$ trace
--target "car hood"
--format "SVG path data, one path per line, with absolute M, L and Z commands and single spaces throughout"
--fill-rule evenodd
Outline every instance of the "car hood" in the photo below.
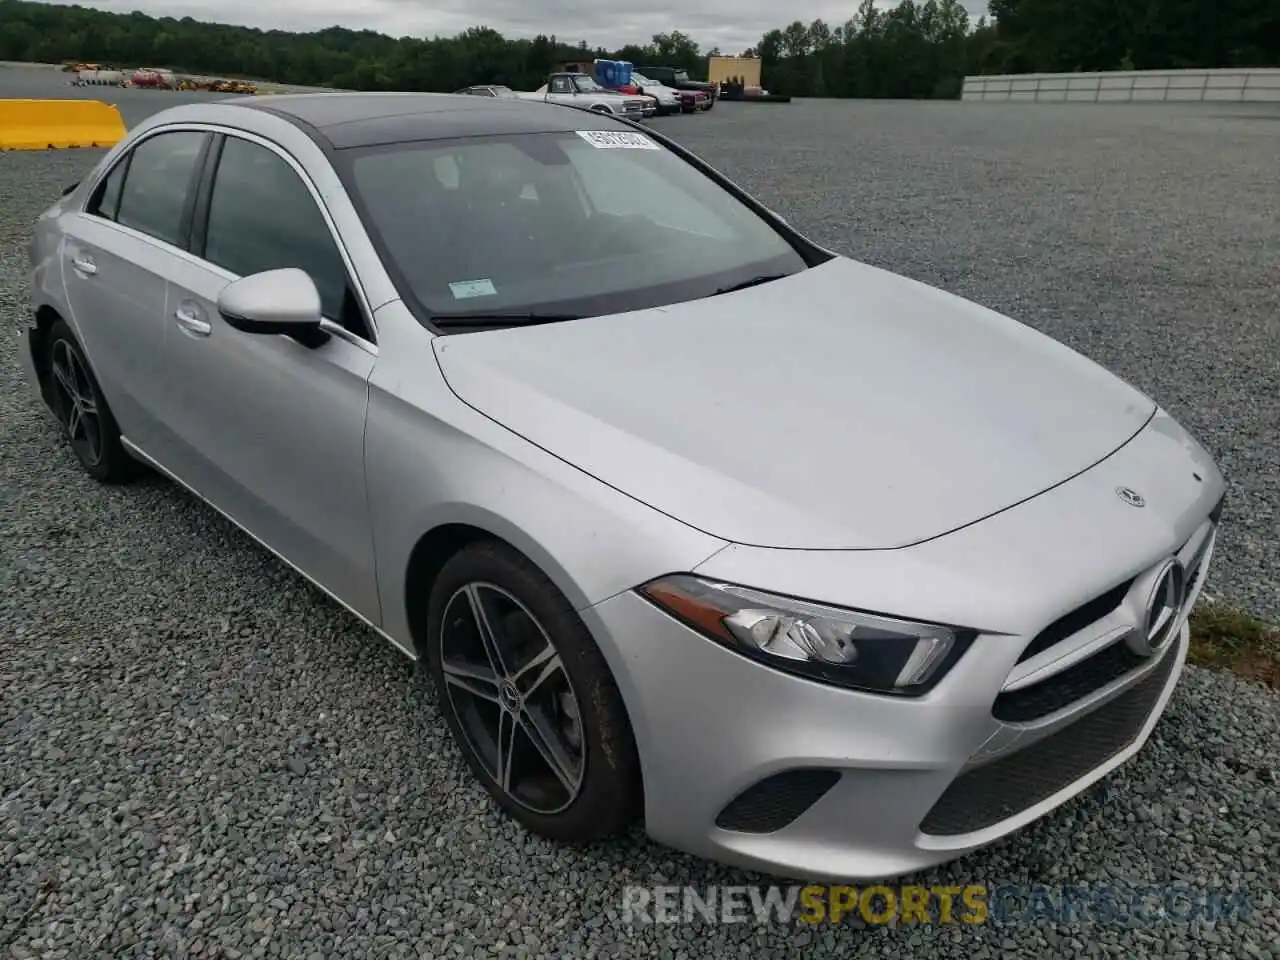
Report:
M 636 312 L 547 325 L 438 337 L 434 342 L 443 375 L 460 400 L 562 459 L 636 499 L 716 537 L 749 545 L 819 549 L 889 548 L 908 545 L 952 531 L 1043 492 L 1099 462 L 1131 439 L 1154 414 L 1155 404 L 1106 370 L 1031 328 L 945 292 L 842 257 L 791 277 L 729 294 Z

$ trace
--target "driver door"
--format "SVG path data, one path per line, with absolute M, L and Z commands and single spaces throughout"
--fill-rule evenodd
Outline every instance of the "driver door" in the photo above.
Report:
M 381 622 L 363 458 L 369 379 L 376 357 L 372 334 L 331 227 L 303 173 L 280 148 L 256 139 L 221 134 L 211 156 L 212 171 L 202 185 L 192 230 L 191 255 L 172 269 L 164 336 L 165 364 L 172 388 L 160 461 L 300 570 L 375 624 Z M 323 310 L 341 329 L 320 346 L 308 347 L 287 336 L 242 333 L 219 316 L 216 300 L 225 285 L 239 277 L 282 267 L 298 267 L 310 274 L 321 294 Z

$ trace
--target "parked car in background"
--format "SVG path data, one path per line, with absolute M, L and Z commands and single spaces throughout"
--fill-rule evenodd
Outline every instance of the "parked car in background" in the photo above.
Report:
M 671 139 L 599 112 L 533 108 L 506 98 L 384 93 L 308 94 L 177 105 L 145 119 L 37 220 L 29 247 L 29 310 L 15 346 L 27 382 L 89 477 L 119 483 L 143 463 L 185 485 L 409 655 L 421 659 L 437 690 L 434 703 L 472 772 L 501 808 L 532 832 L 578 843 L 621 832 L 639 815 L 652 838 L 698 855 L 793 877 L 844 882 L 919 872 L 1015 833 L 1098 781 L 1142 749 L 1175 690 L 1189 648 L 1188 616 L 1207 580 L 1226 487 L 1208 452 L 1149 397 L 1061 343 L 970 301 L 824 250 Z M 407 797 L 429 812 L 438 797 Z
M 647 110 L 656 109 L 656 100 L 639 96 L 627 96 L 606 89 L 586 73 L 551 73 L 547 83 L 537 91 L 529 93 L 517 92 L 517 98 L 562 103 L 596 112 L 611 114 L 634 120 L 642 120 Z
M 693 92 L 679 91 L 651 79 L 633 70 L 632 77 L 634 88 L 641 94 L 653 97 L 656 102 L 658 115 L 665 115 L 696 110 L 696 99 Z M 686 108 L 686 95 L 688 99 Z
M 510 87 L 503 85 L 473 85 L 459 90 L 454 93 L 495 98 L 518 99 L 519 95 Z
M 717 85 L 691 79 L 683 68 L 652 66 L 634 68 L 647 77 L 675 89 L 700 93 L 704 95 L 697 103 L 699 109 L 710 110 L 714 105 L 718 90 Z

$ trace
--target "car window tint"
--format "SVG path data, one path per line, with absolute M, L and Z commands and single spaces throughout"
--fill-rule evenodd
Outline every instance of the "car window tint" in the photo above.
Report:
M 127 158 L 122 158 L 115 165 L 95 191 L 95 196 L 89 207 L 88 212 L 110 220 L 116 220 L 127 164 Z
M 178 131 L 156 135 L 141 142 L 132 152 L 126 177 L 119 197 L 116 218 L 118 222 L 176 246 L 183 246 L 182 225 L 184 211 L 193 182 L 193 174 L 206 134 L 193 131 Z
M 289 164 L 269 149 L 237 138 L 228 138 L 224 144 L 211 192 L 203 257 L 213 263 L 240 276 L 288 267 L 300 268 L 309 274 L 319 290 L 324 316 L 341 322 L 347 285 L 346 269 L 331 232 L 310 191 Z

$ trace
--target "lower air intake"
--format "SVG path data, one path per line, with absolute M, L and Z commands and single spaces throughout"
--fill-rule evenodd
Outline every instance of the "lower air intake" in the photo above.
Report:
M 716 825 L 722 829 L 738 832 L 760 834 L 772 833 L 789 825 L 822 797 L 841 777 L 837 771 L 822 769 L 797 769 L 773 775 L 758 782 L 741 793 L 724 808 L 716 819 Z
M 1172 644 L 1160 664 L 1147 676 L 1111 700 L 1071 724 L 1021 750 L 960 774 L 951 784 L 920 824 L 921 832 L 937 836 L 955 836 L 982 830 L 1015 816 L 1058 793 L 1125 749 L 1138 737 L 1156 705 L 1179 655 Z

